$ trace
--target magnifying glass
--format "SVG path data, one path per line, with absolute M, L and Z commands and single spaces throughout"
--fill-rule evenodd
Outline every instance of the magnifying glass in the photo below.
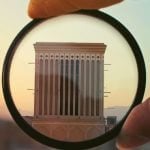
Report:
M 145 63 L 140 49 L 134 38 L 128 30 L 118 21 L 105 13 L 95 10 L 83 10 L 75 13 L 48 19 L 41 19 L 33 20 L 22 29 L 13 41 L 9 48 L 4 62 L 2 82 L 4 96 L 8 108 L 13 118 L 23 131 L 36 140 L 46 145 L 60 149 L 82 149 L 91 148 L 102 144 L 112 139 L 118 135 L 125 120 L 132 108 L 141 102 L 145 91 L 146 75 Z

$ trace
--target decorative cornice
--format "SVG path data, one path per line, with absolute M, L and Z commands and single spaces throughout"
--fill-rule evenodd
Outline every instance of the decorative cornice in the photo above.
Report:
M 56 52 L 55 51 L 59 52 L 63 51 L 68 52 L 92 52 L 105 53 L 106 45 L 103 43 L 79 43 L 63 42 L 38 42 L 34 44 L 35 51 L 41 51 L 39 52 L 43 51 L 41 52 L 48 51 L 52 51 Z

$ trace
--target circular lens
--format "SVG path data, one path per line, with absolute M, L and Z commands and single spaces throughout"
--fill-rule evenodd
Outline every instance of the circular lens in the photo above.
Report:
M 86 12 L 79 14 L 71 14 L 53 18 L 44 21 L 38 20 L 28 25 L 27 30 L 32 28 L 29 33 L 23 32 L 23 36 L 26 35 L 13 49 L 11 47 L 9 52 L 14 52 L 10 67 L 10 73 L 9 78 L 11 95 L 16 108 L 23 120 L 26 120 L 21 125 L 30 127 L 33 138 L 36 133 L 40 138 L 45 137 L 50 145 L 56 147 L 55 142 L 61 144 L 73 144 L 85 146 L 85 144 L 92 142 L 96 145 L 106 142 L 105 138 L 109 139 L 116 135 L 131 107 L 140 102 L 144 93 L 145 81 L 145 69 L 143 59 L 138 46 L 129 32 L 119 23 L 110 17 L 102 13 L 95 11 Z M 143 89 L 138 94 L 139 86 Z M 139 74 L 140 69 L 143 71 Z M 142 77 L 142 81 L 138 80 Z M 38 24 L 38 26 L 32 27 Z

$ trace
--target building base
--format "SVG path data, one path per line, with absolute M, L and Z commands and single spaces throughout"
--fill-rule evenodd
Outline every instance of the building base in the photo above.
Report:
M 32 127 L 36 129 L 39 132 L 51 138 L 62 141 L 69 141 L 74 142 L 87 140 L 95 138 L 105 133 L 105 122 L 97 119 L 89 119 L 69 118 L 63 119 L 65 118 L 44 118 L 46 119 L 41 118 L 42 119 L 38 118 L 32 120 Z

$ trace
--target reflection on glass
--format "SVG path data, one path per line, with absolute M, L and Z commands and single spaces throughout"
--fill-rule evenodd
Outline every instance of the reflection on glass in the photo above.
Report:
M 67 15 L 56 18 L 57 17 L 44 22 L 34 29 L 25 37 L 17 48 L 11 67 L 10 78 L 11 92 L 17 108 L 21 114 L 30 124 L 34 128 L 38 131 L 52 138 L 65 141 L 80 141 L 94 138 L 104 133 L 114 127 L 116 123 L 121 120 L 129 108 L 135 95 L 137 87 L 137 78 L 138 80 L 136 63 L 130 47 L 123 37 L 111 26 L 104 22 L 88 16 L 76 15 Z M 107 46 L 105 53 L 99 49 L 106 49 L 99 42 L 104 42 Z M 67 31 L 63 29 L 67 27 Z M 36 43 L 34 47 L 32 43 Z M 34 57 L 36 61 L 34 63 Z

